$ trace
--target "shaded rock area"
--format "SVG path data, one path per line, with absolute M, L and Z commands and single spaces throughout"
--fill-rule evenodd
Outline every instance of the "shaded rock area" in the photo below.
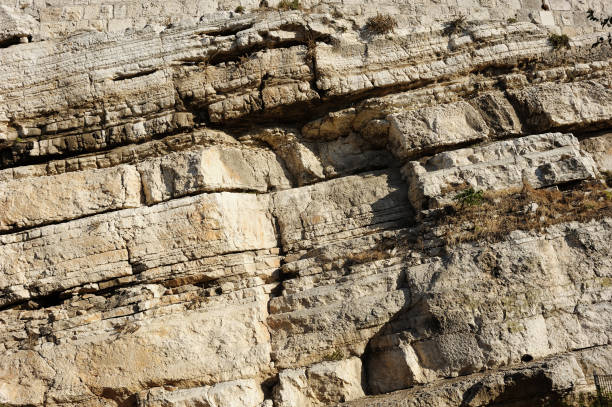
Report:
M 0 406 L 166 407 L 477 406 L 574 405 L 585 394 L 594 394 L 593 374 L 612 373 L 612 48 L 591 46 L 604 31 L 586 20 L 583 2 L 571 0 L 542 4 L 522 0 L 353 3 L 316 0 L 291 3 L 219 0 L 189 4 L 179 0 L 140 2 L 49 2 L 0 0 Z M 390 13 L 397 23 L 388 33 L 370 29 L 369 17 Z M 569 34 L 569 49 L 558 50 L 548 41 L 551 34 Z

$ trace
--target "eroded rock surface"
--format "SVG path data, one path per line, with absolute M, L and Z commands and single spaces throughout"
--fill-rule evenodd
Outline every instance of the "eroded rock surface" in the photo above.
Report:
M 337 3 L 325 0 L 299 1 L 300 9 L 273 1 L 139 2 L 37 2 L 0 0 L 0 404 L 10 406 L 164 407 L 169 406 L 251 407 L 328 406 L 499 406 L 571 402 L 583 392 L 594 393 L 593 373 L 611 373 L 612 291 L 611 106 L 612 48 L 591 46 L 603 33 L 600 26 L 587 21 L 583 4 L 574 0 L 543 5 L 529 1 Z M 527 201 L 511 214 L 503 203 L 522 192 L 557 197 L 567 211 Z M 391 13 L 399 24 L 389 33 L 377 33 L 366 21 L 379 13 Z M 470 219 L 486 193 L 498 201 L 489 214 Z M 551 32 L 570 35 L 570 49 L 557 50 L 548 42 Z M 506 228 L 486 234 L 491 218 Z M 462 239 L 449 239 L 453 228 L 464 232 Z M 503 218 L 525 219 L 508 227 Z

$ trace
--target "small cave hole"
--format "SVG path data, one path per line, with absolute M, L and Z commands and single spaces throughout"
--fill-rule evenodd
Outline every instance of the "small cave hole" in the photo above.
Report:
M 534 359 L 532 355 L 528 354 L 524 354 L 521 358 L 521 361 L 524 362 L 530 362 Z

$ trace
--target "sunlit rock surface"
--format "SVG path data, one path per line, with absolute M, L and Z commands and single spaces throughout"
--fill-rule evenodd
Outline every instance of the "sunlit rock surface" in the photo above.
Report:
M 103 2 L 0 0 L 0 405 L 5 406 L 145 407 L 466 406 L 570 405 L 582 393 L 594 393 L 593 373 L 612 373 L 612 177 L 612 48 L 591 46 L 605 31 L 585 17 L 589 6 L 602 15 L 603 2 L 514 0 L 337 2 L 326 0 L 292 2 L 155 0 Z M 522 190 L 557 196 L 566 212 L 529 202 L 512 213 L 503 212 Z M 378 14 L 394 16 L 397 26 L 385 33 L 376 33 L 367 22 Z M 487 235 L 488 219 L 518 218 L 530 220 Z M 500 206 L 475 220 L 468 217 L 486 197 Z M 551 34 L 568 34 L 569 48 L 555 49 L 548 40 Z M 462 231 L 462 239 L 447 238 Z

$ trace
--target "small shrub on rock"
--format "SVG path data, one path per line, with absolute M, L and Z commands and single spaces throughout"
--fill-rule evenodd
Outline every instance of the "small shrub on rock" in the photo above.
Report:
M 570 48 L 569 38 L 567 35 L 563 34 L 564 35 L 551 34 L 548 39 L 549 43 L 552 45 L 555 50 L 560 49 L 564 47 L 568 49 Z
M 374 34 L 383 34 L 388 33 L 394 31 L 394 28 L 397 27 L 397 22 L 395 18 L 387 14 L 382 14 L 378 13 L 377 15 L 368 19 L 366 23 L 366 29 L 370 32 Z
M 299 10 L 301 7 L 299 1 L 300 0 L 281 0 L 281 1 L 278 5 L 278 9 L 283 10 Z
M 345 356 L 343 352 L 340 350 L 335 350 L 335 351 L 325 356 L 324 359 L 326 361 L 338 361 L 343 360 Z
M 474 188 L 469 188 L 454 196 L 454 200 L 464 205 L 468 205 L 473 206 L 482 204 L 484 200 L 483 191 L 477 190 L 472 189 Z

